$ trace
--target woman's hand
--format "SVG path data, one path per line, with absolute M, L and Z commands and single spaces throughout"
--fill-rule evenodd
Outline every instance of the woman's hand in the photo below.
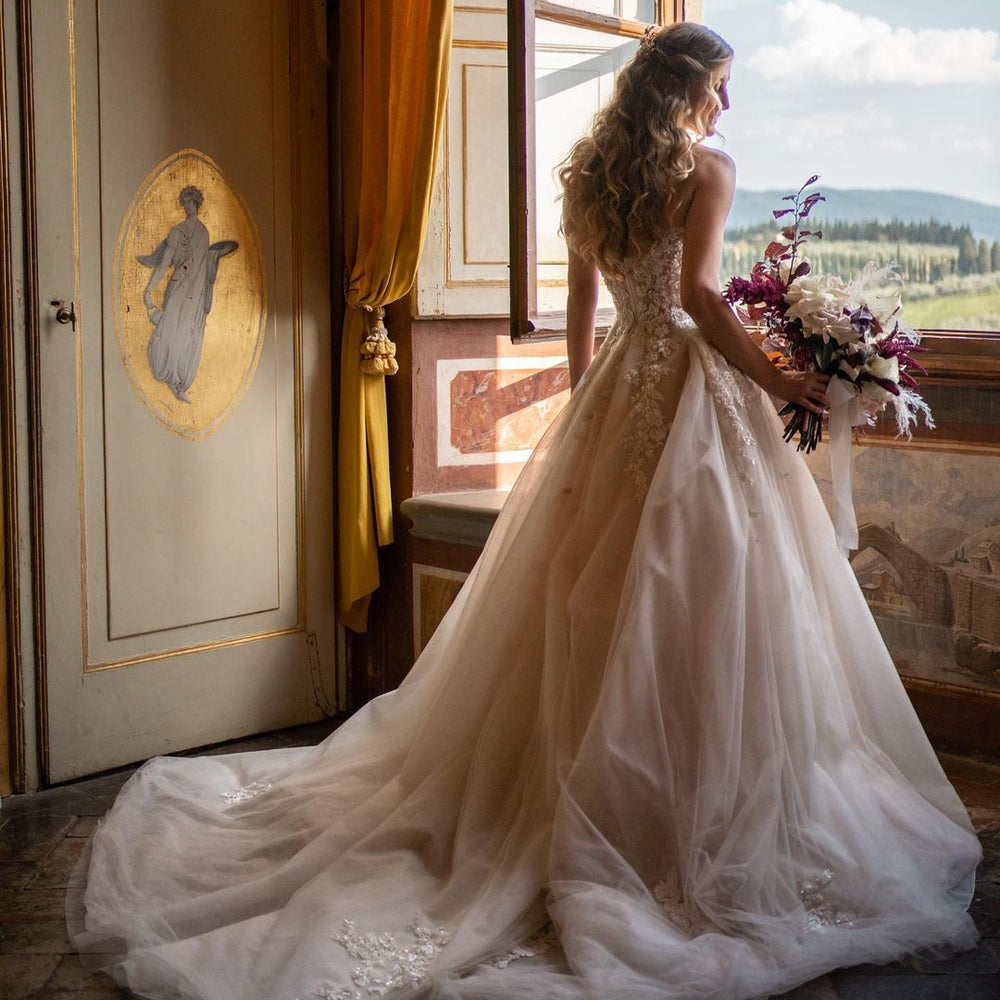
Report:
M 822 414 L 828 405 L 827 389 L 831 376 L 822 374 L 780 370 L 775 367 L 775 376 L 774 385 L 765 386 L 768 392 L 787 402 L 795 404 L 817 414 Z

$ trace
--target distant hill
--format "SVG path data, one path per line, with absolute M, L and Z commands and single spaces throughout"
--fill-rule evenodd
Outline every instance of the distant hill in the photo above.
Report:
M 832 189 L 819 184 L 818 188 L 828 200 L 819 204 L 810 218 L 827 218 L 851 222 L 873 220 L 887 222 L 896 219 L 906 222 L 926 221 L 931 219 L 959 226 L 969 224 L 976 238 L 984 238 L 989 242 L 1000 238 L 1000 207 L 947 195 L 920 191 L 902 190 Z M 790 192 L 781 190 L 753 191 L 737 189 L 728 225 L 734 229 L 754 226 L 771 219 L 771 210 L 788 204 L 781 201 L 782 196 Z

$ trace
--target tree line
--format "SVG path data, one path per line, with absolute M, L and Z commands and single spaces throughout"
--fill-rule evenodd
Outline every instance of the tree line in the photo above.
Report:
M 836 250 L 831 244 L 848 242 L 863 243 L 896 244 L 895 252 L 877 253 L 883 262 L 894 258 L 900 265 L 907 280 L 938 281 L 951 274 L 964 275 L 985 274 L 1000 271 L 1000 241 L 994 240 L 991 245 L 984 239 L 976 240 L 969 225 L 957 226 L 932 220 L 914 222 L 869 220 L 857 222 L 838 220 L 817 221 L 816 226 L 823 231 L 823 242 L 812 242 L 805 254 L 812 259 L 826 258 L 839 264 L 847 264 L 856 255 Z M 726 238 L 727 244 L 766 244 L 774 237 L 774 224 L 764 224 L 727 230 Z M 921 244 L 921 252 L 913 253 L 906 244 Z M 733 264 L 745 255 L 737 253 L 729 255 Z M 942 253 L 933 253 L 932 247 L 949 248 Z

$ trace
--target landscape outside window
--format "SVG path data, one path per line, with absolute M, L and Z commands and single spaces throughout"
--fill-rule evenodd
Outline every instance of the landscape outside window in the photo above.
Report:
M 732 107 L 719 126 L 725 138 L 709 140 L 731 153 L 739 169 L 738 189 L 730 219 L 721 277 L 747 273 L 777 228 L 769 212 L 814 173 L 822 176 L 817 186 L 827 198 L 813 214 L 825 239 L 810 243 L 807 254 L 818 271 L 850 276 L 869 260 L 898 263 L 905 283 L 904 302 L 906 320 L 922 329 L 1000 331 L 1000 79 L 1000 4 L 955 0 L 947 4 L 929 0 L 705 0 L 704 21 L 731 42 L 737 54 L 730 89 Z

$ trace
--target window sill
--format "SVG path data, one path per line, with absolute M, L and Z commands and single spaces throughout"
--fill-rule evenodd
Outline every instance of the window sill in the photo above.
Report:
M 412 522 L 411 535 L 416 538 L 477 547 L 483 546 L 509 493 L 507 489 L 495 489 L 418 495 L 403 501 L 399 510 Z

